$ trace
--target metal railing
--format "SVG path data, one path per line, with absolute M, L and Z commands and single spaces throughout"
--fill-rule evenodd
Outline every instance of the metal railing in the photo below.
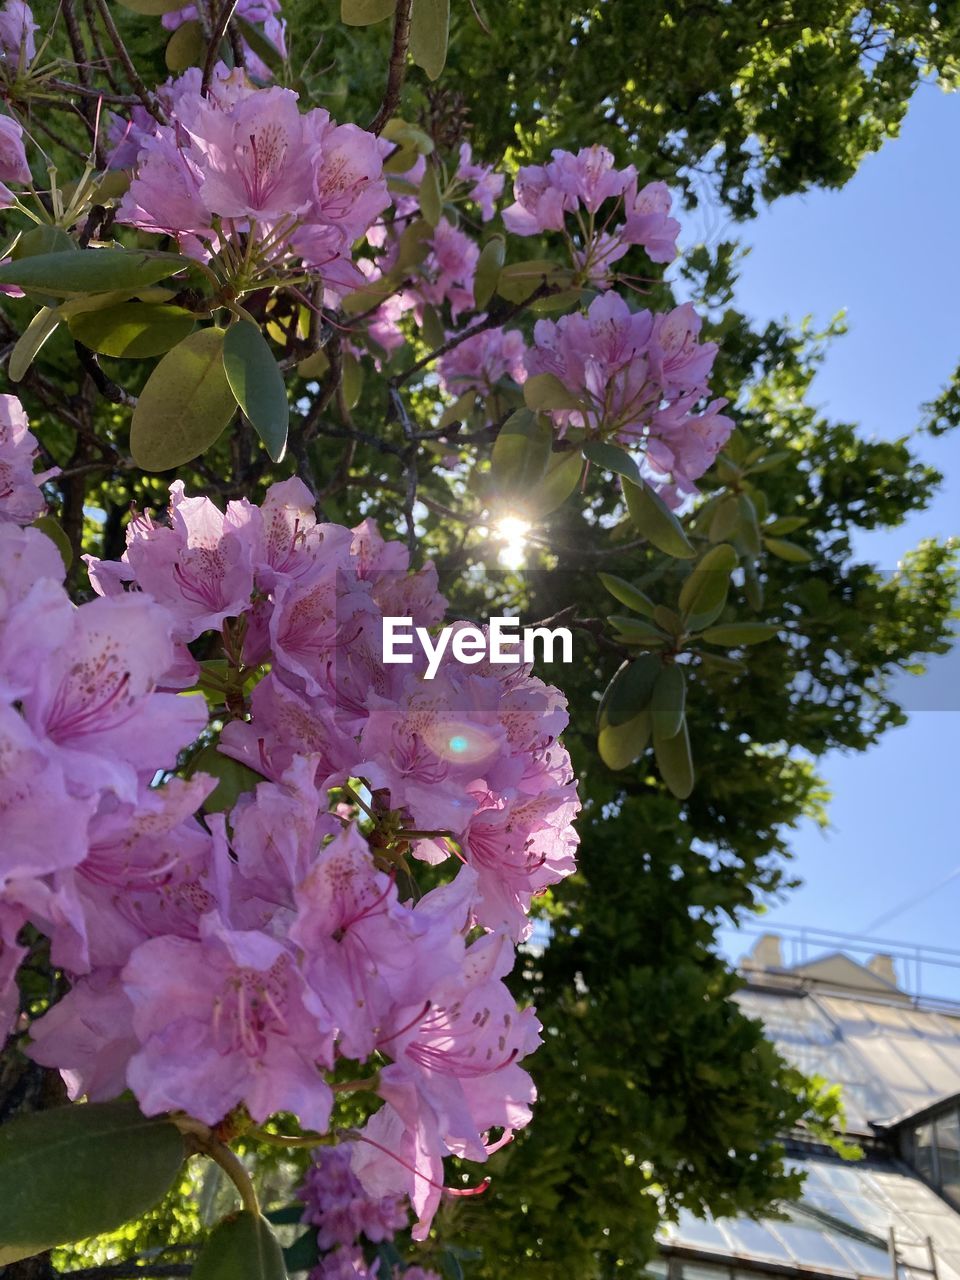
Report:
M 791 968 L 837 952 L 863 964 L 878 954 L 890 957 L 893 962 L 898 989 L 925 1007 L 955 1010 L 960 1007 L 960 949 L 923 945 L 880 937 L 850 934 L 838 931 L 770 922 L 766 924 L 743 923 L 734 936 L 757 937 L 767 935 L 779 938 L 784 968 Z M 946 985 L 957 993 L 949 996 L 931 991 L 930 984 L 934 974 L 942 978 L 946 971 L 957 976 L 947 979 Z

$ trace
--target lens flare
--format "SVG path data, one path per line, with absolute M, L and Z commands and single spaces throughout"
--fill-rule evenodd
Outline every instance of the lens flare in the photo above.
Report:
M 499 563 L 504 569 L 515 570 L 523 568 L 526 562 L 527 537 L 532 527 L 529 521 L 514 515 L 508 515 L 497 519 L 493 529 L 493 537 L 503 544 L 498 556 Z
M 493 757 L 502 747 L 501 736 L 485 726 L 463 721 L 446 720 L 429 727 L 423 734 L 424 740 L 433 753 L 444 760 L 456 765 L 480 765 Z

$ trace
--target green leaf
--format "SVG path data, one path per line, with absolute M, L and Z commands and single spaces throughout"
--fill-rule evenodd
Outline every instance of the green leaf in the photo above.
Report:
M 54 517 L 47 515 L 39 516 L 32 525 L 54 542 L 63 560 L 65 572 L 70 570 L 73 560 L 73 548 L 67 535 L 60 524 Z
M 653 618 L 654 606 L 653 601 L 641 591 L 619 576 L 601 572 L 598 576 L 606 589 L 622 604 L 648 618 Z
M 602 469 L 625 477 L 637 485 L 642 485 L 643 481 L 638 466 L 630 454 L 617 446 L 601 441 L 588 441 L 582 445 L 583 456 Z
M 162 358 L 147 380 L 132 416 L 130 439 L 131 452 L 136 465 L 148 471 L 162 471 L 178 467 L 200 455 L 216 441 L 235 413 L 236 402 L 223 367 L 224 330 L 217 326 L 195 331 Z
M 265 779 L 245 764 L 221 753 L 215 744 L 208 744 L 190 762 L 189 774 L 206 773 L 218 780 L 217 788 L 203 802 L 204 810 L 211 813 L 227 811 L 233 807 L 241 795 L 251 791 Z
M 347 352 L 342 355 L 341 368 L 341 387 L 344 405 L 349 410 L 354 408 L 358 403 L 362 390 L 364 379 L 363 367 L 351 353 Z
M 307 1271 L 316 1266 L 319 1258 L 316 1227 L 303 1233 L 290 1245 L 283 1250 L 284 1261 L 288 1272 Z M 301 1205 L 299 1212 L 302 1218 L 303 1209 Z
M 399 283 L 391 274 L 360 288 L 344 297 L 341 304 L 344 311 L 349 315 L 357 315 L 378 306 L 388 297 L 395 293 Z
M 445 343 L 447 336 L 440 316 L 436 308 L 430 305 L 425 305 L 422 311 L 422 332 L 424 339 L 431 348 L 437 349 Z
M 419 187 L 418 196 L 421 214 L 428 225 L 432 228 L 436 228 L 442 216 L 443 204 L 443 199 L 439 181 L 439 170 L 435 164 L 428 162 L 425 167 L 425 171 Z
M 394 13 L 396 6 L 396 0 L 341 0 L 341 21 L 347 25 L 362 26 L 373 24 L 389 17 Z
M 242 319 L 228 328 L 223 343 L 223 364 L 229 386 L 238 404 L 262 440 L 272 461 L 279 464 L 285 454 L 289 421 L 289 407 L 284 379 L 270 348 L 259 327 Z
M 696 553 L 677 518 L 658 495 L 646 484 L 638 485 L 624 477 L 622 481 L 627 508 L 634 525 L 658 549 L 678 559 L 692 558 Z
M 110 307 L 80 312 L 69 317 L 68 324 L 72 336 L 92 351 L 115 358 L 148 358 L 165 353 L 191 333 L 197 324 L 195 314 L 183 308 L 136 301 L 127 301 Z
M 722 543 L 708 550 L 684 583 L 679 596 L 679 605 L 689 630 L 697 630 L 709 625 L 720 615 L 726 602 L 730 584 L 730 576 L 738 561 L 736 551 L 730 544 Z
M 173 33 L 167 43 L 164 56 L 167 69 L 176 74 L 186 71 L 190 67 L 203 65 L 206 56 L 207 42 L 200 20 L 191 19 L 181 24 Z
M 774 520 L 765 526 L 763 532 L 774 536 L 789 535 L 806 526 L 809 522 L 808 518 L 797 516 L 793 517 L 781 517 Z
M 777 635 L 779 626 L 748 621 L 720 625 L 708 628 L 701 633 L 701 639 L 709 643 L 716 644 L 726 647 L 742 647 L 764 642 Z
M 270 1225 L 265 1218 L 244 1210 L 223 1219 L 214 1229 L 198 1257 L 191 1275 L 191 1280 L 288 1280 L 281 1247 Z
M 745 469 L 745 473 L 754 474 L 761 474 L 777 468 L 794 455 L 792 450 L 780 450 L 769 453 L 759 461 L 751 464 Z
M 429 250 L 428 242 L 433 232 L 432 226 L 423 218 L 417 218 L 406 227 L 399 240 L 396 264 L 396 268 L 405 273 L 411 268 L 422 263 Z
M 741 492 L 737 499 L 740 521 L 737 527 L 737 540 L 744 548 L 749 556 L 759 555 L 761 550 L 759 523 L 756 509 L 750 495 L 745 492 Z
M 411 57 L 416 64 L 422 67 L 431 80 L 437 80 L 445 64 L 449 34 L 450 0 L 414 0 L 411 21 L 409 46 Z
M 675 737 L 679 732 L 683 722 L 685 710 L 686 686 L 685 674 L 682 667 L 674 663 L 663 666 L 654 685 L 651 703 L 652 725 L 654 736 L 667 739 Z
M 78 252 L 79 248 L 71 236 L 61 228 L 47 225 L 40 225 L 32 228 L 19 237 L 10 254 L 12 260 L 17 261 L 25 258 L 62 252 Z
M 661 667 L 660 659 L 653 655 L 644 655 L 621 666 L 605 692 L 598 712 L 598 749 L 602 759 L 612 769 L 624 769 L 643 752 L 649 740 L 651 729 L 650 701 Z
M 505 238 L 500 235 L 493 235 L 481 249 L 476 268 L 473 289 L 475 306 L 479 311 L 486 307 L 497 288 L 505 258 Z
M 0 266 L 0 284 L 14 284 L 24 288 L 41 290 L 57 296 L 102 292 L 125 289 L 132 293 L 142 287 L 158 282 L 189 266 L 189 260 L 175 254 L 117 249 L 86 249 L 45 254 L 23 258 Z
M 764 537 L 763 542 L 768 551 L 782 560 L 793 563 L 804 564 L 810 563 L 813 557 L 809 551 L 792 542 L 780 538 Z
M 619 615 L 609 615 L 608 620 L 617 630 L 622 638 L 628 643 L 642 644 L 654 647 L 659 647 L 665 644 L 670 638 L 665 632 L 651 622 L 645 620 Z
M 0 1127 L 0 1263 L 30 1256 L 52 1246 L 111 1231 L 145 1212 L 165 1195 L 185 1158 L 184 1140 L 173 1124 L 161 1118 L 146 1119 L 132 1101 L 65 1106 L 20 1116 Z
M 13 382 L 19 382 L 29 369 L 39 351 L 60 324 L 60 316 L 55 309 L 42 307 L 35 315 L 15 345 L 9 359 L 7 371 L 9 379 Z
M 549 411 L 554 410 L 576 410 L 582 408 L 580 400 L 569 391 L 555 374 L 546 372 L 530 376 L 523 384 L 523 392 L 524 400 L 528 408 L 535 410 Z
M 552 260 L 529 260 L 504 267 L 500 275 L 496 291 L 508 301 L 516 303 L 523 302 L 531 296 L 539 286 L 545 283 L 561 285 L 569 282 L 572 277 L 570 270 L 562 267 Z
M 696 653 L 700 660 L 707 669 L 732 674 L 744 674 L 749 668 L 742 661 L 722 655 L 697 651 L 691 651 Z
M 733 535 L 740 524 L 741 515 L 736 498 L 733 494 L 727 494 L 720 500 L 714 512 L 709 526 L 708 535 L 710 541 L 714 543 L 721 542 Z
M 562 505 L 578 485 L 583 467 L 581 455 L 575 450 L 550 454 L 544 476 L 523 501 L 524 513 L 535 519 L 541 519 Z
M 553 432 L 548 422 L 524 408 L 515 412 L 503 425 L 492 450 L 491 471 L 495 483 L 499 489 L 519 493 L 522 497 L 543 479 L 550 457 Z
M 694 787 L 694 772 L 687 725 L 684 718 L 678 733 L 668 737 L 661 737 L 654 732 L 654 748 L 657 764 L 664 781 L 674 796 L 682 800 L 688 798 Z

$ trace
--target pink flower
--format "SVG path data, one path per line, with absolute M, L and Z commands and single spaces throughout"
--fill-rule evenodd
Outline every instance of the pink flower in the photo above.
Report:
M 362 1235 L 374 1243 L 392 1239 L 395 1233 L 407 1225 L 407 1215 L 400 1197 L 388 1196 L 375 1199 L 367 1196 L 351 1168 L 351 1158 L 355 1143 L 345 1142 L 336 1147 L 316 1150 L 304 1181 L 296 1193 L 305 1205 L 302 1221 L 318 1227 L 317 1240 L 320 1249 L 328 1249 L 336 1245 L 351 1245 Z
M 332 1038 L 319 1003 L 306 990 L 287 947 L 260 931 L 232 931 L 214 911 L 202 921 L 200 941 L 163 937 L 144 942 L 133 954 L 122 972 L 122 984 L 134 1007 L 133 1027 L 142 1046 L 129 1063 L 128 1081 L 146 1115 L 181 1109 L 212 1125 L 242 1102 L 255 1120 L 260 1123 L 277 1111 L 293 1111 L 309 1129 L 325 1130 L 333 1097 L 319 1070 L 332 1065 Z
M 171 620 L 166 611 L 145 598 L 96 599 L 74 611 L 61 645 L 34 671 L 31 687 L 22 694 L 23 715 L 35 734 L 46 742 L 52 757 L 63 769 L 73 795 L 87 796 L 105 788 L 130 801 L 137 797 L 140 778 L 147 782 L 159 768 L 173 765 L 177 755 L 207 724 L 206 706 L 202 698 L 155 692 L 157 678 L 172 662 Z
M 484 222 L 493 218 L 496 204 L 503 192 L 505 177 L 501 174 L 496 174 L 491 167 L 473 163 L 472 149 L 469 143 L 465 142 L 460 145 L 459 161 L 455 176 L 460 181 L 471 185 L 467 196 L 478 205 Z
M 657 263 L 671 262 L 677 253 L 676 240 L 681 225 L 670 216 L 671 198 L 666 184 L 661 182 L 651 182 L 638 191 L 635 177 L 625 192 L 625 206 L 626 220 L 619 232 L 620 238 L 628 244 L 642 245 L 651 260 Z
M 483 331 L 463 341 L 441 358 L 439 365 L 441 384 L 450 397 L 458 397 L 468 390 L 475 390 L 480 397 L 487 397 L 493 394 L 498 384 L 507 377 L 522 385 L 527 376 L 524 361 L 526 346 L 521 331 L 492 328 Z M 476 322 L 485 318 L 481 315 L 476 317 Z
M 118 971 L 104 968 L 76 981 L 72 989 L 40 1019 L 31 1024 L 28 1056 L 41 1065 L 59 1068 L 73 1100 L 86 1095 L 90 1101 L 105 1101 L 119 1096 L 127 1088 L 126 1073 L 130 1058 L 140 1045 L 133 1031 L 133 1007 L 120 983 Z
M 22 0 L 7 0 L 0 12 L 0 48 L 5 58 L 17 62 L 20 69 L 32 63 L 36 55 L 34 34 L 39 28 L 33 17 L 30 7 Z M 29 176 L 21 180 L 29 181 Z
M 33 466 L 38 447 L 36 439 L 29 431 L 27 418 L 19 400 L 13 395 L 0 395 L 0 522 L 9 521 L 24 525 L 32 523 L 46 508 L 46 503 L 40 488 L 43 480 L 53 473 L 34 475 Z M 2 144 L 4 123 L 8 118 L 0 115 L 0 159 L 2 159 Z

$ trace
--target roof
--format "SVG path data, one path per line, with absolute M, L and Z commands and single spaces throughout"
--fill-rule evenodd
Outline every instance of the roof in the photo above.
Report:
M 844 1162 L 830 1155 L 807 1155 L 790 1163 L 807 1173 L 801 1206 L 788 1208 L 788 1220 L 769 1218 L 758 1221 L 744 1218 L 703 1221 L 684 1211 L 678 1223 L 662 1227 L 661 1241 L 668 1252 L 697 1253 L 701 1262 L 691 1273 L 700 1279 L 703 1261 L 720 1267 L 760 1268 L 825 1276 L 866 1277 L 890 1280 L 892 1271 L 887 1242 L 891 1226 L 896 1235 L 901 1280 L 929 1280 L 926 1238 L 933 1240 L 939 1280 L 960 1280 L 960 1215 L 904 1167 L 891 1160 Z
M 889 996 L 882 991 L 851 990 L 811 981 L 810 965 L 805 972 L 758 975 L 736 997 L 745 1012 L 762 1020 L 767 1032 L 785 1058 L 807 1074 L 816 1074 L 842 1086 L 848 1130 L 853 1136 L 870 1137 L 878 1126 L 920 1111 L 960 1091 L 960 1016 L 919 1007 L 900 993 Z

